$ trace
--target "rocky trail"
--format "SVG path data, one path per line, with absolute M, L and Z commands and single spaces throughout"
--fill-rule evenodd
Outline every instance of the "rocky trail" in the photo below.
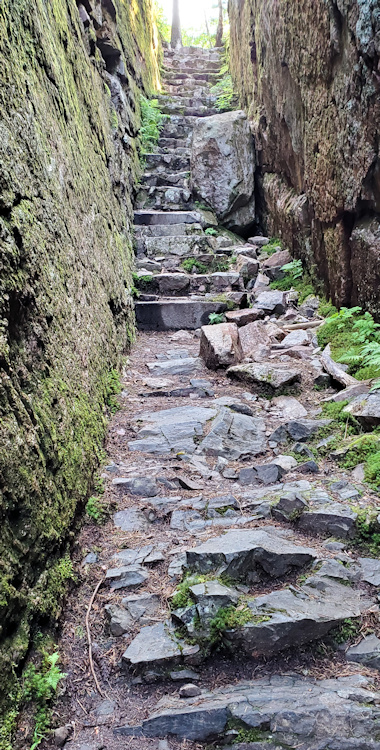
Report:
M 205 748 L 329 750 L 380 750 L 380 628 L 378 610 L 380 562 L 363 547 L 358 521 L 362 509 L 377 507 L 377 495 L 365 482 L 360 468 L 341 470 L 328 449 L 330 422 L 321 410 L 326 400 L 348 399 L 351 411 L 376 425 L 378 404 L 371 406 L 368 384 L 347 381 L 346 373 L 319 349 L 315 331 L 322 322 L 316 297 L 297 305 L 297 294 L 269 288 L 291 256 L 264 236 L 244 240 L 218 227 L 215 217 L 203 207 L 190 182 L 191 138 L 198 121 L 215 112 L 215 100 L 209 91 L 220 67 L 217 51 L 186 49 L 165 55 L 165 94 L 160 98 L 162 108 L 168 115 L 155 153 L 148 156 L 136 203 L 136 314 L 139 332 L 124 374 L 119 410 L 110 422 L 103 473 L 102 507 L 112 511 L 106 524 L 87 523 L 81 531 L 75 550 L 79 583 L 66 604 L 58 641 L 64 669 L 68 676 L 54 712 L 56 733 L 43 747 L 64 746 L 69 750 L 171 750 Z M 86 616 L 92 642 L 93 676 L 89 667 Z M 209 325 L 209 315 L 224 315 L 225 322 Z

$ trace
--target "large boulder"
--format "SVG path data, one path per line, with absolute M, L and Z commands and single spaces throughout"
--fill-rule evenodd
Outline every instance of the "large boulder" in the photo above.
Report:
M 220 367 L 227 367 L 241 361 L 243 357 L 239 338 L 237 325 L 234 323 L 222 323 L 217 325 L 211 325 L 203 326 L 201 330 L 200 351 L 200 355 L 203 359 L 207 367 L 211 369 L 216 369 Z
M 244 227 L 252 223 L 255 218 L 254 178 L 255 170 L 255 157 L 254 142 L 245 113 L 241 111 L 235 111 L 198 119 L 194 127 L 191 157 L 191 173 L 192 185 L 198 196 L 211 207 L 221 222 L 228 227 Z

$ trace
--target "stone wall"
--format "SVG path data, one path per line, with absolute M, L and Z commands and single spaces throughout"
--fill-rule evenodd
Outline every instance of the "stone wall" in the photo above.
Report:
M 71 0 L 2 0 L 0 7 L 0 519 L 0 667 L 6 692 L 5 672 L 23 656 L 28 645 L 31 622 L 38 616 L 52 615 L 65 570 L 59 560 L 64 552 L 78 504 L 86 498 L 99 458 L 106 422 L 106 407 L 110 369 L 120 365 L 123 353 L 134 335 L 133 311 L 130 293 L 132 194 L 138 166 L 139 91 L 158 87 L 157 45 L 151 0 L 83 0 L 83 5 Z
M 380 166 L 379 151 L 380 107 L 380 13 L 378 0 L 234 0 L 229 0 L 232 74 L 240 95 L 241 105 L 248 110 L 252 128 L 255 133 L 262 176 L 262 191 L 267 212 L 268 232 L 281 235 L 296 256 L 304 258 L 311 269 L 326 282 L 326 288 L 336 304 L 361 304 L 380 315 L 380 290 L 376 275 L 370 271 L 379 264 Z

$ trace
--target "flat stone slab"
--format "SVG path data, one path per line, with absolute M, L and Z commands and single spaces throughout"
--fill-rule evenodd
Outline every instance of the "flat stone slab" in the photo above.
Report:
M 194 658 L 199 652 L 199 646 L 195 645 L 190 645 L 181 639 L 177 638 L 173 627 L 171 623 L 165 622 L 143 628 L 134 639 L 122 656 L 123 664 L 141 669 L 148 667 L 152 669 L 164 667 L 168 669 L 177 664 L 184 663 L 190 660 L 194 664 Z
M 307 417 L 307 411 L 303 405 L 295 398 L 290 396 L 279 396 L 274 398 L 272 402 L 272 406 L 281 413 L 281 417 L 286 420 L 293 420 L 301 418 Z
M 348 507 L 342 504 L 332 502 L 328 504 L 310 508 L 303 512 L 298 522 L 298 528 L 309 533 L 338 537 L 344 539 L 351 539 L 355 537 L 357 532 L 356 527 L 356 522 L 357 514 Z
M 196 330 L 208 324 L 209 316 L 212 312 L 217 314 L 224 313 L 227 309 L 227 304 L 223 302 L 214 302 L 205 298 L 194 299 L 188 298 L 173 298 L 149 301 L 139 301 L 135 302 L 135 310 L 137 326 L 139 330 L 156 330 L 160 331 L 175 330 Z
M 284 292 L 274 290 L 272 291 L 266 291 L 262 292 L 257 296 L 254 304 L 256 308 L 261 309 L 267 314 L 273 314 L 282 315 L 286 309 L 286 296 Z
M 380 424 L 380 390 L 360 395 L 355 398 L 343 409 L 343 413 L 348 413 L 355 417 L 359 422 L 365 426 L 374 426 Z
M 171 696 L 166 696 L 158 702 L 153 713 L 139 725 L 134 727 L 125 726 L 114 730 L 115 734 L 131 736 L 164 737 L 172 736 L 182 739 L 205 742 L 216 737 L 222 738 L 232 718 L 237 720 L 247 727 L 262 731 L 268 750 L 274 750 L 278 743 L 291 747 L 300 747 L 307 750 L 379 750 L 380 743 L 372 740 L 379 732 L 379 723 L 377 702 L 378 694 L 371 687 L 370 680 L 358 675 L 336 679 L 314 680 L 292 675 L 276 676 L 238 683 L 186 700 Z M 257 743 L 240 746 L 257 750 Z
M 144 515 L 136 505 L 118 512 L 114 514 L 113 519 L 115 526 L 119 528 L 123 531 L 143 531 L 149 529 L 149 523 Z
M 358 562 L 360 566 L 360 576 L 362 580 L 374 586 L 380 586 L 380 560 L 371 558 L 359 558 Z
M 185 358 L 171 359 L 157 362 L 147 363 L 149 370 L 154 376 L 177 375 L 188 375 L 192 374 L 201 367 L 201 362 L 199 358 L 191 357 Z
M 234 412 L 226 407 L 222 407 L 209 432 L 197 449 L 197 453 L 202 453 L 213 456 L 221 456 L 230 460 L 236 460 L 244 456 L 256 456 L 266 451 L 265 421 L 260 417 L 254 417 Z
M 380 669 L 380 641 L 376 635 L 372 634 L 362 639 L 360 643 L 349 648 L 346 653 L 346 661 L 359 663 L 371 668 Z
M 283 367 L 276 365 L 253 363 L 234 365 L 227 370 L 227 375 L 232 378 L 235 378 L 243 382 L 252 383 L 262 387 L 267 387 L 274 391 L 300 381 L 302 375 L 301 370 L 295 368 Z
M 313 420 L 311 419 L 293 419 L 279 426 L 271 435 L 269 439 L 271 441 L 279 443 L 284 443 L 290 440 L 298 442 L 305 442 L 320 429 L 330 424 L 332 420 L 326 419 Z
M 158 486 L 154 480 L 148 477 L 127 478 L 119 477 L 112 480 L 112 485 L 122 489 L 134 496 L 153 497 L 158 494 Z
M 293 569 L 299 568 L 311 562 L 316 556 L 315 550 L 294 544 L 272 527 L 263 527 L 259 529 L 241 530 L 230 530 L 223 536 L 212 538 L 201 545 L 186 552 L 186 564 L 188 569 L 203 573 L 219 570 L 233 579 L 251 582 L 255 582 L 264 577 L 281 577 Z
M 214 418 L 217 414 L 217 409 L 195 406 L 184 406 L 155 412 L 145 412 L 137 416 L 134 421 L 146 423 L 138 432 L 137 439 L 128 443 L 129 449 L 133 451 L 137 450 L 150 453 L 163 454 L 172 452 L 181 452 L 191 453 L 195 451 L 194 437 L 203 435 L 203 427 L 206 422 Z

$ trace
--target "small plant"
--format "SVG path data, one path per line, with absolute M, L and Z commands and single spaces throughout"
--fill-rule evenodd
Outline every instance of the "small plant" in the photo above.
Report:
M 210 325 L 214 325 L 222 323 L 225 321 L 225 317 L 223 313 L 210 313 L 209 316 L 209 323 Z
M 89 518 L 93 520 L 96 524 L 101 525 L 106 522 L 109 515 L 109 510 L 98 496 L 91 496 L 88 501 L 86 505 L 86 513 Z
M 205 230 L 205 234 L 209 236 L 218 236 L 218 232 L 216 229 L 212 228 L 208 228 Z
M 161 113 L 159 104 L 157 99 L 148 99 L 142 95 L 140 98 L 141 120 L 141 125 L 139 133 L 140 143 L 140 153 L 143 154 L 151 153 L 158 141 L 160 133 L 166 119 L 166 116 Z
M 337 644 L 342 644 L 348 641 L 357 637 L 360 631 L 360 621 L 355 620 L 351 618 L 346 618 L 342 623 L 336 630 L 334 634 L 334 639 Z
M 216 107 L 221 112 L 227 112 L 236 109 L 238 104 L 238 100 L 234 90 L 232 78 L 228 70 L 228 65 L 224 65 L 221 70 L 222 77 L 211 89 L 211 94 L 216 96 Z
M 51 711 L 50 704 L 56 693 L 59 684 L 67 675 L 61 671 L 58 665 L 59 657 L 58 651 L 51 654 L 43 653 L 43 659 L 40 671 L 33 665 L 29 665 L 25 671 L 23 681 L 22 701 L 24 704 L 31 703 L 35 704 L 35 726 L 30 750 L 35 750 L 45 737 L 49 729 L 51 720 Z
M 301 260 L 294 260 L 282 266 L 282 270 L 287 274 L 291 276 L 295 280 L 302 278 L 303 272 L 303 266 Z
M 186 272 L 191 273 L 194 266 L 199 274 L 206 274 L 209 272 L 209 268 L 206 264 L 193 257 L 185 259 L 182 263 L 182 267 Z
M 182 582 L 179 583 L 175 592 L 171 600 L 171 608 L 172 610 L 184 608 L 192 604 L 193 602 L 190 591 L 191 586 L 212 580 L 212 576 L 191 574 L 184 577 Z
M 272 238 L 268 244 L 263 246 L 261 251 L 269 256 L 272 256 L 273 254 L 282 250 L 282 243 L 280 239 L 276 238 Z

